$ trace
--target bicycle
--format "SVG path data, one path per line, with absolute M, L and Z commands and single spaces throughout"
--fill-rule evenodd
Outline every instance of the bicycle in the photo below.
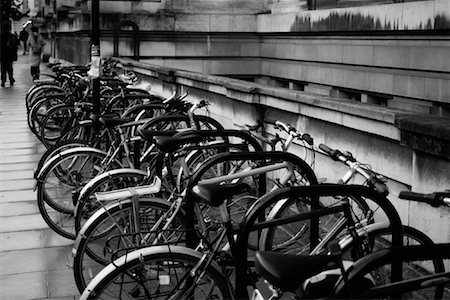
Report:
M 129 171 L 116 173 L 121 175 L 121 184 L 115 186 L 124 187 L 130 185 L 135 185 L 143 179 L 143 173 L 136 169 L 140 165 L 138 153 L 134 153 L 134 160 L 130 149 L 133 148 L 135 152 L 141 152 L 140 148 L 129 145 L 130 141 L 134 143 L 138 142 L 139 138 L 129 138 L 125 137 L 124 129 L 138 125 L 140 122 L 131 122 L 130 118 L 117 119 L 107 118 L 101 118 L 105 128 L 105 133 L 109 140 L 113 141 L 110 148 L 107 152 L 92 147 L 75 148 L 69 149 L 59 153 L 45 164 L 36 177 L 38 194 L 38 202 L 41 214 L 48 225 L 57 233 L 69 239 L 75 239 L 77 227 L 80 223 L 80 218 L 76 219 L 74 215 L 75 209 L 82 210 L 81 206 L 77 206 L 78 195 L 82 194 L 83 188 L 92 179 L 108 170 L 115 170 L 127 167 L 135 169 L 135 173 Z M 194 105 L 188 114 L 193 118 L 193 114 L 198 105 Z M 114 135 L 117 130 L 118 140 Z M 97 181 L 88 186 L 95 185 Z
M 277 299 L 281 296 L 280 291 L 288 291 L 295 294 L 299 298 L 344 298 L 367 299 L 393 297 L 397 298 L 401 297 L 435 299 L 447 298 L 450 294 L 450 272 L 445 270 L 442 264 L 440 269 L 431 270 L 424 265 L 423 261 L 430 261 L 434 264 L 445 259 L 450 259 L 450 243 L 443 244 L 395 246 L 374 252 L 353 263 L 351 267 L 344 267 L 341 249 L 338 245 L 330 255 L 312 258 L 303 256 L 281 255 L 277 253 L 263 252 L 258 254 L 256 258 L 256 271 L 277 288 L 270 299 Z M 444 206 L 450 206 L 450 191 L 427 194 L 400 192 L 400 199 L 423 202 L 435 207 Z M 386 275 L 382 283 L 373 280 L 379 274 L 389 274 L 392 266 L 406 263 L 410 271 L 402 273 L 408 277 L 396 281 Z M 254 292 L 252 300 L 264 299 L 260 292 Z M 299 269 L 305 270 L 299 273 Z
M 198 161 L 204 160 L 208 155 L 226 150 L 239 151 L 249 151 L 253 148 L 260 152 L 259 144 L 243 132 L 234 130 L 224 130 L 222 131 L 190 131 L 184 132 L 178 137 L 165 138 L 162 142 L 162 149 L 157 160 L 163 160 L 168 150 L 174 158 L 181 161 L 181 168 L 178 174 L 177 179 L 168 200 L 160 200 L 154 197 L 150 199 L 139 191 L 133 192 L 134 198 L 130 199 L 129 190 L 95 193 L 101 209 L 97 210 L 87 221 L 81 229 L 74 246 L 74 272 L 78 288 L 82 291 L 86 285 L 86 274 L 93 273 L 98 266 L 85 261 L 86 254 L 102 266 L 112 261 L 110 257 L 118 254 L 110 254 L 128 250 L 120 248 L 106 246 L 112 240 L 120 241 L 126 232 L 130 237 L 137 236 L 142 232 L 143 237 L 139 244 L 127 242 L 128 248 L 141 247 L 149 243 L 154 243 L 155 238 L 154 234 L 144 233 L 148 231 L 153 232 L 161 230 L 166 233 L 171 228 L 184 228 L 185 215 L 181 206 L 185 194 L 183 182 L 193 170 Z M 157 210 L 150 207 L 158 208 L 160 212 L 160 218 L 151 218 L 152 221 L 139 221 L 148 225 L 143 229 L 132 220 L 148 220 L 148 216 Z M 168 236 L 164 235 L 157 237 L 157 239 L 163 238 L 169 240 L 175 240 L 179 242 L 180 234 L 175 232 Z M 231 139 L 243 139 L 246 143 L 235 142 L 231 143 L 226 140 Z M 193 146 L 192 142 L 200 139 L 207 143 Z M 202 224 L 203 228 L 214 226 L 212 222 L 205 221 L 208 225 Z M 156 163 L 157 168 L 162 169 L 162 163 Z M 223 142 L 217 141 L 217 137 L 225 138 Z M 184 143 L 190 144 L 183 148 L 178 148 Z M 156 170 L 155 174 L 162 174 L 162 170 Z M 166 165 L 167 173 L 172 172 Z M 155 190 L 160 193 L 161 186 Z M 140 214 L 132 213 L 140 210 Z M 125 216 L 129 221 L 123 221 Z M 135 187 L 140 190 L 143 187 Z M 148 227 L 152 223 L 154 227 Z M 109 249 L 106 253 L 103 249 Z M 127 240 L 126 234 L 123 239 Z M 181 149 L 173 152 L 177 148 Z
M 248 277 L 247 248 L 250 229 L 257 230 L 252 223 L 260 217 L 262 212 L 275 202 L 267 201 L 258 201 L 251 207 L 249 212 L 238 231 L 234 230 L 226 205 L 226 200 L 236 193 L 236 189 L 245 188 L 246 183 L 229 183 L 229 191 L 225 186 L 199 183 L 194 193 L 205 203 L 219 208 L 223 225 L 217 237 L 212 245 L 202 243 L 198 245 L 207 245 L 208 251 L 199 252 L 185 247 L 169 245 L 162 245 L 143 248 L 124 255 L 110 264 L 97 275 L 86 288 L 80 299 L 106 299 L 102 296 L 124 297 L 136 295 L 144 295 L 148 298 L 157 299 L 186 299 L 203 291 L 201 299 L 246 299 L 247 287 L 250 278 Z M 367 194 L 380 199 L 380 195 L 367 188 L 350 186 L 330 185 L 326 188 L 317 186 L 312 186 L 285 188 L 275 191 L 276 194 L 294 190 L 298 193 L 303 193 L 307 198 L 319 194 Z M 327 208 L 317 211 L 306 212 L 298 218 L 307 218 L 324 214 L 333 213 L 339 210 L 344 210 L 351 215 L 351 209 L 348 203 L 342 203 L 341 207 Z M 234 268 L 235 281 L 233 285 L 230 281 L 230 268 Z M 401 225 L 395 213 L 392 220 L 394 224 Z M 159 274 L 164 275 L 164 282 L 159 280 Z M 383 200 L 383 204 L 390 205 L 387 200 Z M 224 247 L 225 240 L 228 247 Z M 269 226 L 273 224 L 263 224 Z

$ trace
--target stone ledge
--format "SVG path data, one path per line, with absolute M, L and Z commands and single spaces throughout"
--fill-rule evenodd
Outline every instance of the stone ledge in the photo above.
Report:
M 448 158 L 450 158 L 450 118 L 445 118 L 433 116 L 421 115 L 411 115 L 409 116 L 399 116 L 396 120 L 396 126 L 401 130 L 401 143 L 414 149 Z
M 278 109 L 287 110 L 294 113 L 303 114 L 329 122 L 356 129 L 396 140 L 400 140 L 400 132 L 395 122 L 402 116 L 407 116 L 412 114 L 402 110 L 383 107 L 354 101 L 346 99 L 336 98 L 283 88 L 272 87 L 247 81 L 212 75 L 175 69 L 126 59 L 118 59 L 125 68 L 130 68 L 143 74 L 160 79 L 167 82 L 173 82 L 190 87 L 206 90 L 214 93 L 223 95 L 242 102 L 249 103 L 261 104 Z M 274 101 L 266 101 L 270 98 Z

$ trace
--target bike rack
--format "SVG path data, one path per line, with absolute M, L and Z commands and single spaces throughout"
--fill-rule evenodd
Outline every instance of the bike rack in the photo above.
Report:
M 134 29 L 132 30 L 133 46 L 133 59 L 137 61 L 139 61 L 140 55 L 140 49 L 139 29 L 138 25 L 134 22 L 130 20 L 124 20 L 119 23 L 114 29 L 113 40 L 113 56 L 118 57 L 119 57 L 119 41 L 120 33 L 123 32 L 122 27 L 126 26 L 130 26 Z

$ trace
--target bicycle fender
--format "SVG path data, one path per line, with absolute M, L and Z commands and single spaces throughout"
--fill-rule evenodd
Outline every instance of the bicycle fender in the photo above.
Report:
M 86 238 L 85 233 L 96 219 L 106 212 L 118 206 L 121 206 L 125 204 L 132 203 L 132 199 L 127 199 L 125 200 L 117 201 L 109 203 L 103 206 L 96 211 L 86 222 L 82 227 L 77 235 L 75 242 L 72 249 L 72 256 L 75 257 L 79 245 L 82 240 Z M 155 197 L 151 197 L 151 201 L 160 203 L 164 205 L 170 206 L 169 201 L 159 198 Z M 139 201 L 146 201 L 147 197 Z
M 122 169 L 117 169 L 109 171 L 108 171 L 97 176 L 88 182 L 81 190 L 78 199 L 82 199 L 87 192 L 99 181 L 103 180 L 103 179 L 117 174 L 126 173 L 132 173 L 145 176 L 146 176 L 148 172 L 137 169 L 125 168 L 120 168 Z M 77 208 L 79 206 L 78 205 L 79 201 L 77 204 Z M 74 210 L 77 211 L 77 209 Z
M 75 147 L 77 148 L 73 148 L 65 150 L 57 154 L 48 160 L 43 166 L 36 177 L 37 182 L 38 181 L 42 180 L 44 176 L 48 171 L 47 171 L 54 162 L 60 159 L 63 159 L 77 152 L 82 152 L 80 151 L 88 152 L 105 155 L 106 157 L 107 153 L 104 151 L 96 148 L 90 147 Z
M 389 228 L 390 226 L 389 222 L 376 222 L 378 223 L 373 223 L 357 229 L 357 233 L 359 237 L 361 237 L 374 231 L 386 228 Z M 340 237 L 339 244 L 341 248 L 341 249 L 345 249 L 347 247 L 353 242 L 353 238 L 350 234 L 346 234 L 346 235 L 341 238 Z
M 160 245 L 162 246 L 156 246 L 148 247 L 136 250 L 115 260 L 115 261 L 106 266 L 103 270 L 94 277 L 88 285 L 83 293 L 80 298 L 80 300 L 89 298 L 91 292 L 98 283 L 109 274 L 118 268 L 121 267 L 128 262 L 135 260 L 140 260 L 143 256 L 155 255 L 169 252 L 174 253 L 178 253 L 195 257 L 201 260 L 203 253 L 186 247 L 180 246 Z M 223 274 L 220 268 L 216 262 L 212 261 L 210 266 L 216 269 L 219 274 Z

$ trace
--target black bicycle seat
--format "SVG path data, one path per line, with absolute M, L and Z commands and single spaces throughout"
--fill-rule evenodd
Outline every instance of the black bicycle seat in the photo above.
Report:
M 317 274 L 322 271 L 339 267 L 336 256 L 330 255 L 288 255 L 284 253 L 268 252 L 257 252 L 256 257 L 255 265 L 257 273 L 274 286 L 294 293 L 301 286 L 304 281 L 312 276 Z
M 183 145 L 189 143 L 196 143 L 200 142 L 204 140 L 204 138 L 197 134 L 193 133 L 191 134 L 187 134 L 179 136 L 166 136 L 168 135 L 161 136 L 159 135 L 154 137 L 156 144 L 157 148 L 162 151 L 168 153 L 173 152 L 177 150 Z
M 235 195 L 244 193 L 250 191 L 251 187 L 245 183 L 237 183 L 221 184 L 216 183 L 212 184 L 200 184 L 196 185 L 193 189 L 193 193 L 199 200 L 212 206 L 217 207 L 221 205 L 225 200 L 230 198 Z

